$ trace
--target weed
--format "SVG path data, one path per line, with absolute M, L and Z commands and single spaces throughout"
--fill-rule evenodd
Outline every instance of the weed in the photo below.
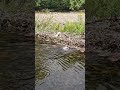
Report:
M 78 34 L 86 32 L 85 31 L 85 24 L 82 22 L 81 21 L 77 22 L 66 22 L 65 24 L 55 23 L 50 20 L 53 18 L 48 18 L 50 19 L 46 19 L 39 21 L 41 20 L 37 19 L 35 21 L 35 30 L 36 32 L 45 31 L 51 31 L 62 32 L 66 32 Z

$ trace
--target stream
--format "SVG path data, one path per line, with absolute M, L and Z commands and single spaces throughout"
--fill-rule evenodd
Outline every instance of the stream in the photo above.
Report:
M 84 58 L 84 54 L 77 50 L 73 48 L 70 48 L 66 50 L 63 49 L 64 46 L 60 45 L 40 44 L 36 44 L 35 47 L 35 71 L 36 69 L 35 76 L 36 77 L 35 84 L 35 90 L 85 90 L 85 70 L 84 65 L 85 67 Z M 0 47 L 1 45 L 0 52 L 0 56 L 1 60 L 0 67 L 1 65 L 0 71 L 2 71 L 2 73 L 0 73 L 0 90 L 9 90 L 7 89 L 16 90 L 27 90 L 25 89 L 32 90 L 34 87 L 34 44 L 30 43 L 24 42 L 21 40 L 18 41 L 19 37 L 18 38 L 14 35 L 10 35 L 10 37 L 7 36 L 9 35 L 3 34 L 5 35 L 1 35 L 0 42 L 1 42 Z
M 85 67 L 84 60 L 84 54 L 77 50 L 73 48 L 69 48 L 69 49 L 65 51 L 63 48 L 65 46 L 60 45 L 56 45 L 42 44 L 36 44 L 35 51 L 35 61 L 36 73 L 35 90 L 85 90 L 85 70 L 84 65 Z

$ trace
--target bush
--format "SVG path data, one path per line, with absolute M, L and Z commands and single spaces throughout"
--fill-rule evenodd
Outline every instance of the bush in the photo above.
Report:
M 33 9 L 35 5 L 35 1 L 27 0 L 0 0 L 0 9 L 7 12 L 12 13 L 20 12 L 21 11 L 25 11 L 31 9 Z
M 85 4 L 85 0 L 36 0 L 36 6 L 40 8 L 41 9 L 45 9 L 45 8 L 57 10 L 80 10 L 83 5 Z
M 85 4 L 86 5 L 86 9 L 87 13 L 86 11 L 87 20 L 89 18 L 96 17 L 97 19 L 108 18 L 118 16 L 120 15 L 120 1 L 118 0 L 87 0 Z
M 85 4 L 85 0 L 70 0 L 70 4 L 69 9 L 72 10 L 78 10 Z

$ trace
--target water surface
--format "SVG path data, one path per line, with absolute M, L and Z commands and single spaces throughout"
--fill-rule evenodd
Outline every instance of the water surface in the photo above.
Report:
M 69 50 L 65 51 L 61 48 L 63 48 L 63 46 L 57 45 L 39 44 L 37 44 L 35 49 L 36 53 L 36 58 L 35 62 L 36 70 L 36 83 L 35 90 L 85 90 L 85 74 L 84 61 L 84 57 L 83 53 L 80 52 L 73 48 L 69 48 Z

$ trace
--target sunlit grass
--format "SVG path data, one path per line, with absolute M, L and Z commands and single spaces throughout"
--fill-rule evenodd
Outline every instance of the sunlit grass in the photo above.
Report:
M 35 23 L 35 30 L 36 32 L 45 31 L 49 31 L 64 32 L 74 33 L 78 34 L 86 32 L 85 31 L 85 23 L 83 22 L 81 22 L 81 20 L 78 22 L 66 22 L 65 24 L 57 23 L 52 22 L 51 18 L 52 19 L 52 17 L 48 19 L 40 20 L 36 18 Z
M 63 25 L 59 24 L 53 24 L 53 29 L 57 31 L 64 32 L 77 33 L 75 34 L 82 33 L 85 31 L 84 24 L 79 22 L 68 22 Z

